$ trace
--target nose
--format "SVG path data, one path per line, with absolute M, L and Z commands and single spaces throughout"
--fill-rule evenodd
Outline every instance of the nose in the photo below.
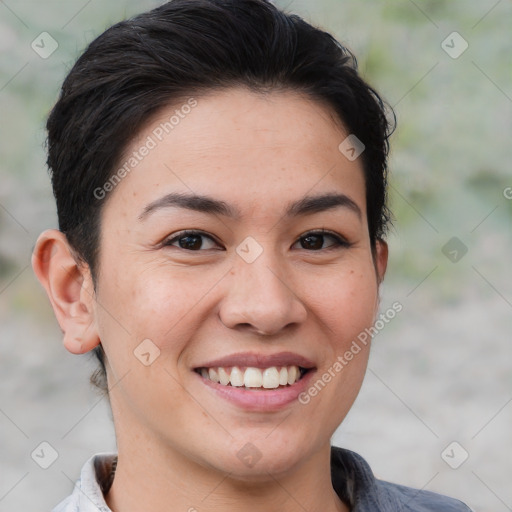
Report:
M 275 258 L 264 256 L 266 251 L 255 261 L 249 264 L 241 259 L 236 261 L 226 285 L 228 290 L 220 306 L 219 315 L 221 321 L 226 327 L 240 331 L 244 330 L 263 335 L 273 335 L 292 325 L 297 326 L 305 321 L 307 314 L 306 308 L 298 296 L 291 281 L 282 276 Z

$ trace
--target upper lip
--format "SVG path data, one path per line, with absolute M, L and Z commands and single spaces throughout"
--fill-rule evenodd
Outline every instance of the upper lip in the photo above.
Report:
M 298 366 L 307 369 L 315 368 L 315 364 L 305 357 L 295 353 L 289 352 L 282 352 L 266 355 L 260 353 L 250 352 L 244 352 L 230 355 L 198 365 L 196 368 L 227 367 L 232 367 L 236 366 L 241 367 L 269 368 L 275 366 Z

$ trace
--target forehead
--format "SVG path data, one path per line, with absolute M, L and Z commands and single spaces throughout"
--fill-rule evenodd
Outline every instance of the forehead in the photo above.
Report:
M 269 211 L 284 203 L 310 193 L 339 192 L 349 194 L 365 210 L 364 178 L 360 159 L 349 161 L 337 148 L 348 134 L 331 108 L 304 95 L 291 91 L 275 91 L 263 94 L 250 91 L 244 88 L 233 88 L 185 99 L 180 103 L 161 109 L 129 144 L 118 167 L 128 170 L 113 192 L 112 200 L 127 209 L 143 210 L 147 203 L 164 194 L 174 191 L 215 196 L 237 206 L 239 211 L 255 213 Z

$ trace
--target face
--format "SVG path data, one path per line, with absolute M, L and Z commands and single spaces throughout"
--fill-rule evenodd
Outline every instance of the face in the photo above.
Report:
M 107 356 L 110 394 L 118 438 L 136 439 L 171 456 L 250 479 L 269 473 L 283 474 L 326 445 L 356 399 L 367 364 L 368 345 L 340 370 L 333 369 L 339 356 L 343 356 L 360 333 L 374 322 L 378 301 L 378 281 L 385 271 L 386 249 L 380 244 L 373 259 L 367 225 L 364 176 L 360 159 L 349 161 L 337 148 L 348 134 L 326 107 L 294 92 L 273 92 L 263 96 L 238 88 L 195 98 L 198 104 L 189 109 L 174 106 L 160 112 L 129 145 L 120 166 L 138 151 L 138 163 L 108 195 L 103 211 L 94 324 Z M 180 119 L 167 133 L 160 128 L 179 108 Z M 307 391 L 328 372 L 331 376 L 313 397 Z M 252 468 L 246 456 L 260 459 Z

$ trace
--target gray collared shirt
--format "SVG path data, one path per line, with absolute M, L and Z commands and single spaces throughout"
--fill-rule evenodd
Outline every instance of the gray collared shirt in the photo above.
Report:
M 333 487 L 341 499 L 350 506 L 352 512 L 470 512 L 472 511 L 460 501 L 428 491 L 419 490 L 376 479 L 367 463 L 360 455 L 347 449 L 332 447 L 331 454 L 331 472 Z M 81 475 L 77 481 L 72 495 L 59 504 L 52 512 L 112 512 L 105 502 L 103 490 L 107 488 L 113 464 L 118 456 L 114 453 L 99 453 L 89 459 L 82 468 Z

